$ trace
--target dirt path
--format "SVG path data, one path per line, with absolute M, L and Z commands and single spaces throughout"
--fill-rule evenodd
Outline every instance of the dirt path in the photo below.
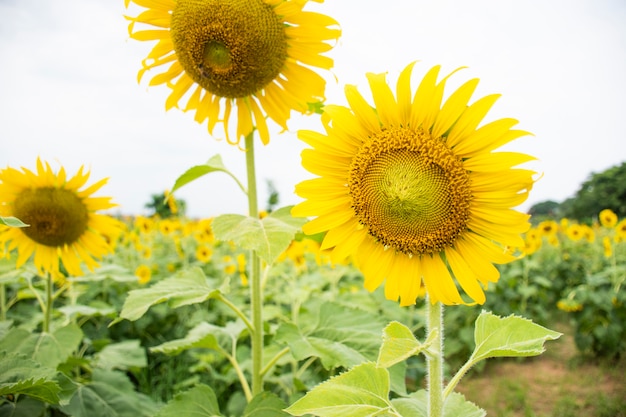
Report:
M 462 381 L 458 389 L 470 400 L 488 411 L 488 417 L 571 417 L 577 416 L 590 417 L 626 417 L 626 360 L 610 364 L 589 360 L 584 360 L 578 355 L 571 332 L 562 326 L 555 326 L 556 330 L 563 332 L 563 336 L 556 341 L 546 342 L 547 350 L 540 357 L 515 359 L 490 359 L 484 372 L 472 374 Z

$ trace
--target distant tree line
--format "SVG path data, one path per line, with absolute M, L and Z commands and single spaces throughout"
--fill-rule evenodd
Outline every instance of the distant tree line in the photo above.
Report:
M 621 218 L 626 217 L 626 161 L 620 165 L 614 166 L 600 173 L 592 173 L 589 177 L 581 186 L 574 196 L 560 203 L 551 200 L 535 203 L 528 211 L 536 220 L 548 219 L 559 219 L 564 217 L 586 223 L 593 221 L 602 209 L 611 209 Z

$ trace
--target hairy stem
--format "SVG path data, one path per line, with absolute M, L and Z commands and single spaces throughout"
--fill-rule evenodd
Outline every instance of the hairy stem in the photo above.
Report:
M 263 308 L 262 299 L 263 301 L 260 271 L 261 271 L 261 263 L 256 251 L 252 250 L 250 254 L 250 289 L 251 305 L 252 325 L 254 329 L 251 342 L 252 354 L 252 392 L 253 396 L 258 394 L 263 391 L 262 357 L 263 349 L 263 321 L 262 312 Z M 258 207 L 257 186 L 254 149 L 253 132 L 245 137 L 246 166 L 247 172 L 249 216 L 253 218 L 258 218 L 259 214 Z
M 427 365 L 428 393 L 429 397 L 428 412 L 429 417 L 443 417 L 443 319 L 443 307 L 440 302 L 432 303 L 427 298 L 427 324 L 428 335 L 436 331 L 436 336 L 429 350 L 430 354 L 427 357 L 428 367 Z

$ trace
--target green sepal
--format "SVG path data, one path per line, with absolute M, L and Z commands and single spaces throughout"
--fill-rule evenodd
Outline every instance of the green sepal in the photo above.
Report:
M 15 217 L 6 217 L 0 216 L 0 225 L 5 225 L 5 226 L 22 228 L 23 227 L 29 227 L 29 225 L 22 222 L 22 221 Z

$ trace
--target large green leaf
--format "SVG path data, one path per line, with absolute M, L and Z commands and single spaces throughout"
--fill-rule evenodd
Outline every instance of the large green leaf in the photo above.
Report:
M 99 352 L 94 356 L 94 366 L 110 370 L 114 369 L 127 370 L 134 367 L 141 368 L 147 366 L 147 358 L 145 350 L 140 344 L 140 340 L 126 340 L 121 342 L 107 345 Z
M 269 392 L 261 392 L 250 401 L 245 408 L 243 417 L 287 417 L 290 415 L 283 411 L 286 405 L 282 399 L 281 399 L 273 393 Z
M 294 324 L 288 323 L 282 324 L 277 331 L 276 341 L 288 344 L 294 357 L 299 360 L 314 356 L 319 357 L 324 367 L 331 368 L 342 366 L 351 367 L 366 361 L 375 359 L 380 345 L 380 334 L 385 322 L 381 317 L 359 309 L 351 308 L 328 301 L 320 306 L 316 325 L 304 332 Z
M 428 417 L 428 392 L 424 390 L 420 390 L 408 396 L 394 399 L 391 402 L 400 415 L 408 417 Z M 443 417 L 486 417 L 486 412 L 467 400 L 460 393 L 452 393 L 446 400 L 444 404 Z
M 0 216 L 0 225 L 5 225 L 11 227 L 17 227 L 19 228 L 24 227 L 28 227 L 29 225 L 24 223 L 20 220 L 18 218 L 12 217 L 6 217 Z
M 74 324 L 70 324 L 56 330 L 52 333 L 32 333 L 23 329 L 15 328 L 11 329 L 0 342 L 0 351 L 21 353 L 48 368 L 56 369 L 59 364 L 63 362 L 78 348 L 83 336 L 82 330 Z
M 373 363 L 369 362 L 357 366 L 346 372 L 322 383 L 311 390 L 307 394 L 284 411 L 299 417 L 305 414 L 311 414 L 322 417 L 365 417 L 385 415 L 385 410 L 393 410 L 392 405 L 388 398 L 390 385 L 388 371 L 384 368 L 379 368 Z
M 391 322 L 383 331 L 383 342 L 379 351 L 377 365 L 386 368 L 403 361 L 410 357 L 418 354 L 430 346 L 429 340 L 423 344 L 418 341 L 408 327 L 398 322 Z
M 202 322 L 191 329 L 185 338 L 173 340 L 151 348 L 150 351 L 174 355 L 186 350 L 194 348 L 203 348 L 230 353 L 235 342 L 240 333 L 245 329 L 245 325 L 240 322 L 230 322 L 224 327 L 220 327 L 206 322 Z
M 155 417 L 221 417 L 222 415 L 219 410 L 219 407 L 215 393 L 209 386 L 200 384 L 185 392 L 177 394 L 172 400 L 159 410 Z
M 4 402 L 4 404 L 0 405 L 0 416 L 5 417 L 23 417 L 44 416 L 44 410 L 47 408 L 45 403 L 37 399 L 26 396 L 22 396 L 17 402 Z
M 255 250 L 259 257 L 271 265 L 275 260 L 289 245 L 306 220 L 292 217 L 290 213 L 292 207 L 284 207 L 273 212 L 268 216 L 262 219 L 235 214 L 227 214 L 216 217 L 212 224 L 213 231 L 217 239 L 225 241 L 232 241 L 242 249 Z
M 68 404 L 60 407 L 61 411 L 74 417 L 153 417 L 157 410 L 156 404 L 147 396 L 135 391 L 133 385 L 125 375 L 119 372 L 99 370 L 95 369 L 93 373 L 93 379 L 89 384 L 79 386 Z
M 44 367 L 38 363 L 22 354 L 15 352 L 8 354 L 0 350 L 0 396 L 23 394 L 51 404 L 56 404 L 60 401 L 58 394 L 61 389 L 55 380 L 56 370 L 52 368 Z
M 311 357 L 319 357 L 323 366 L 328 369 L 342 366 L 345 367 L 352 367 L 368 360 L 357 350 L 340 342 L 312 336 L 308 335 L 303 335 L 295 324 L 285 323 L 278 328 L 276 336 L 276 341 L 287 343 L 294 358 L 298 360 L 302 360 Z
M 211 285 L 201 268 L 195 267 L 181 271 L 174 276 L 158 282 L 154 285 L 148 288 L 134 290 L 130 291 L 120 314 L 121 318 L 133 321 L 138 319 L 143 316 L 150 307 L 156 304 L 167 302 L 170 307 L 175 308 L 196 303 L 200 303 L 224 293 L 228 291 L 227 282 L 221 288 L 216 289 Z
M 70 319 L 75 318 L 83 316 L 91 317 L 102 316 L 116 316 L 117 312 L 113 307 L 107 304 L 100 302 L 101 303 L 94 302 L 94 305 L 87 305 L 75 304 L 62 306 L 56 309 L 65 315 Z
M 176 180 L 174 185 L 171 191 L 172 193 L 187 184 L 203 176 L 213 172 L 221 172 L 225 173 L 235 180 L 244 193 L 248 193 L 247 192 L 241 183 L 234 174 L 229 171 L 225 166 L 220 155 L 216 154 L 209 159 L 204 165 L 198 165 L 190 168 Z
M 534 323 L 530 320 L 517 316 L 499 317 L 488 312 L 482 312 L 477 319 L 475 325 L 475 348 L 470 360 L 474 363 L 492 357 L 522 357 L 539 355 L 545 351 L 544 345 L 545 341 L 558 339 L 562 334 L 548 329 Z

